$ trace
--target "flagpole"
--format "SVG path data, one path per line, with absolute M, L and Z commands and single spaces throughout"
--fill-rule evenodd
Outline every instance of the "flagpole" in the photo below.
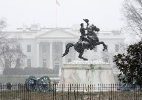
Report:
M 56 29 L 57 27 L 57 0 L 56 1 Z
M 58 11 L 57 6 L 59 6 L 60 5 L 58 1 L 56 0 L 56 28 L 58 28 Z

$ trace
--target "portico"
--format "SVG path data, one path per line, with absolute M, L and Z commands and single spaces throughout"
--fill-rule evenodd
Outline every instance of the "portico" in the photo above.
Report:
M 65 57 L 61 57 L 64 52 L 66 47 L 65 47 L 68 42 L 73 42 L 71 43 L 78 41 L 78 36 L 67 32 L 62 31 L 58 29 L 59 30 L 54 30 L 53 32 L 53 30 L 49 32 L 46 32 L 40 35 L 36 36 L 36 55 L 35 53 L 36 57 L 36 67 L 46 67 L 50 69 L 54 69 L 55 66 L 59 65 L 60 68 L 64 63 L 68 62 L 69 61 L 65 59 L 67 58 L 71 58 L 69 56 Z M 75 59 L 76 57 L 76 55 L 73 55 L 75 56 L 70 59 Z M 74 51 L 73 51 L 70 53 L 78 53 Z

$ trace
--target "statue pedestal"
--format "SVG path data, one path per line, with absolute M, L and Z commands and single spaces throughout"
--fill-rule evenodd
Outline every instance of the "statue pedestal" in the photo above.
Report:
M 73 62 L 68 64 L 64 64 L 64 67 L 62 67 L 61 72 L 60 80 L 59 85 L 65 84 L 66 85 L 70 84 L 73 85 L 79 84 L 81 85 L 85 84 L 83 85 L 95 85 L 96 88 L 98 85 L 99 84 L 115 84 L 115 82 L 113 74 L 112 69 L 109 65 L 110 64 L 102 63 L 98 63 L 91 61 L 93 62 L 85 61 L 80 61 L 78 62 Z

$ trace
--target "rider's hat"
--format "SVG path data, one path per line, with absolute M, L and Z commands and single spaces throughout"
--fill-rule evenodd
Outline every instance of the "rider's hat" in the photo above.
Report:
M 87 23 L 90 21 L 87 19 L 82 19 Z

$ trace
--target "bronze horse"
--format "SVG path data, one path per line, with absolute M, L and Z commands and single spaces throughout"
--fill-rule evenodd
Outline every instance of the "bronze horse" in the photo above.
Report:
M 79 56 L 79 58 L 85 60 L 89 60 L 86 58 L 82 57 L 83 54 L 85 49 L 89 50 L 87 49 L 93 50 L 91 49 L 95 48 L 95 46 L 102 44 L 104 48 L 103 47 L 103 51 L 108 49 L 107 48 L 107 47 L 104 42 L 100 41 L 102 42 L 99 42 L 99 39 L 94 31 L 99 32 L 100 29 L 93 25 L 91 25 L 88 30 L 87 37 L 91 42 L 93 46 L 93 48 L 90 48 L 90 46 L 89 42 L 85 41 L 83 41 L 79 40 L 77 43 L 73 44 L 74 43 L 69 43 L 66 45 L 66 49 L 65 52 L 62 57 L 63 57 L 68 54 L 69 50 L 70 47 L 74 46 L 74 48 L 79 54 L 78 58 Z

